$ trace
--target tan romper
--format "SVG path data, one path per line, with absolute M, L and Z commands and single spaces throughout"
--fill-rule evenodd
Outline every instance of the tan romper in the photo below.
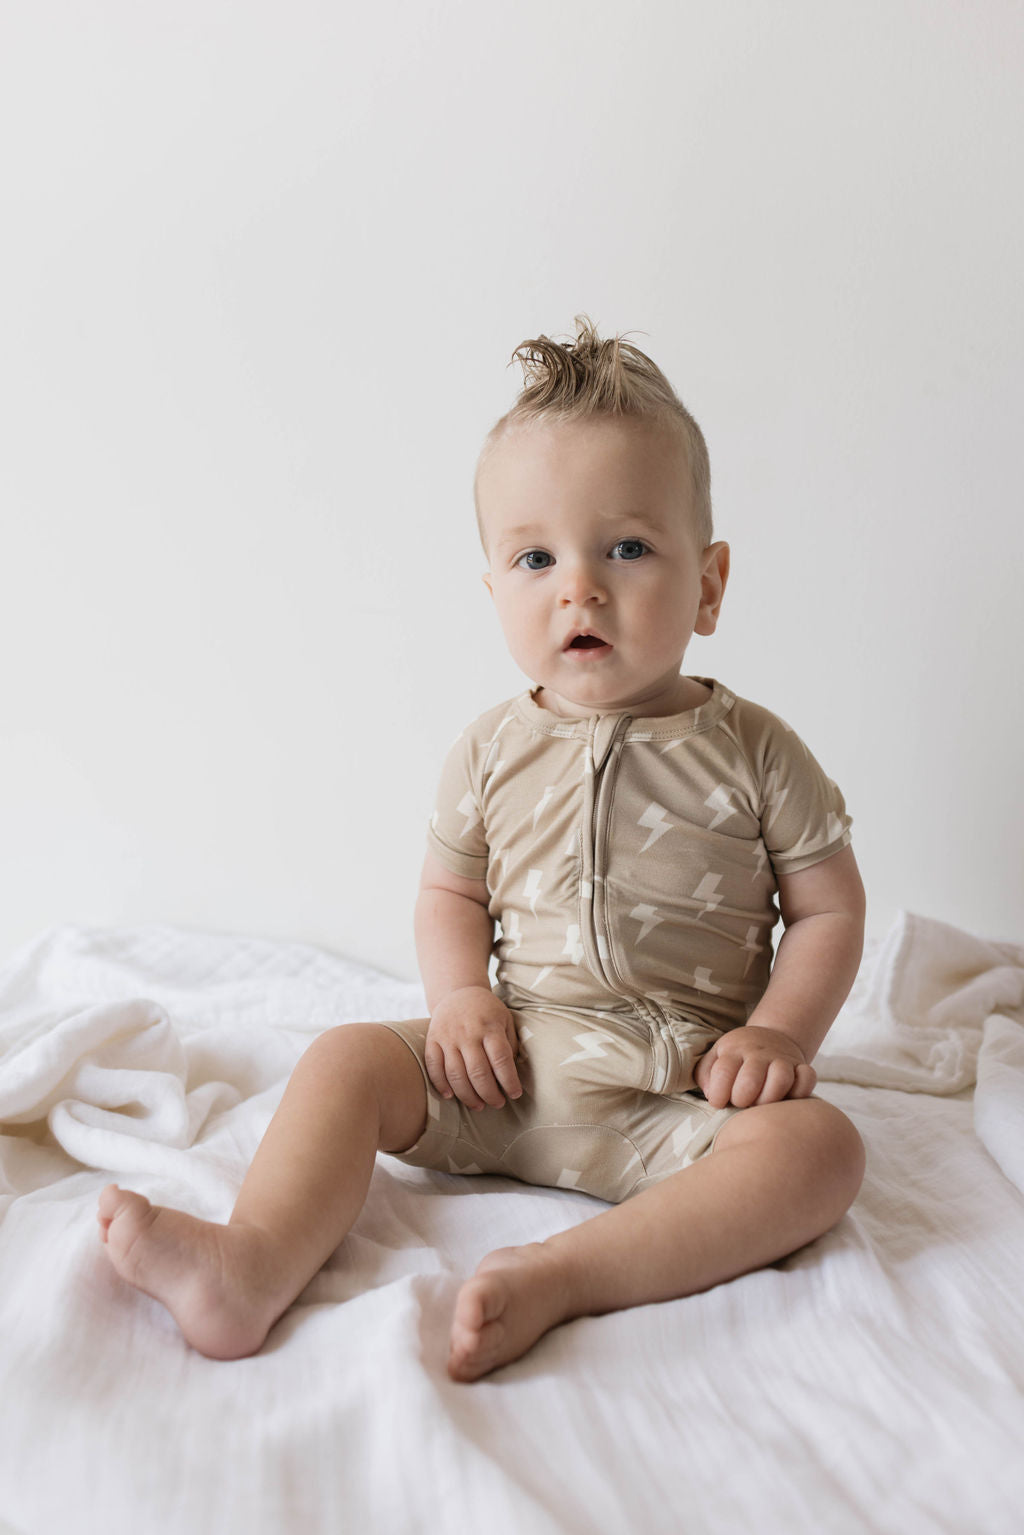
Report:
M 619 713 L 572 721 L 551 714 L 527 692 L 485 713 L 459 737 L 446 759 L 427 844 L 444 866 L 460 876 L 486 880 L 496 924 L 497 994 L 516 1016 L 522 1098 L 476 1112 L 437 1093 L 425 1073 L 423 1020 L 388 1024 L 417 1055 L 427 1087 L 428 1119 L 424 1135 L 400 1159 L 447 1172 L 497 1174 L 621 1201 L 703 1156 L 734 1109 L 714 1110 L 694 1087 L 693 1064 L 724 1031 L 744 1024 L 767 986 L 778 913 L 776 873 L 796 872 L 835 854 L 851 840 L 842 794 L 791 728 L 763 707 L 738 698 L 713 679 L 698 678 L 713 692 L 705 704 L 677 716 L 642 718 Z

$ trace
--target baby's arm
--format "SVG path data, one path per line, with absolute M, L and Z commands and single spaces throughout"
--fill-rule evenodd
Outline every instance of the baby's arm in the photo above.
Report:
M 745 1026 L 726 1032 L 695 1066 L 695 1082 L 714 1107 L 742 1107 L 811 1095 L 817 1078 L 810 1064 L 851 988 L 862 955 L 865 905 L 864 891 L 852 849 L 847 847 L 825 860 L 797 873 L 778 876 L 779 901 L 785 929 L 779 944 L 768 986 Z
M 430 1016 L 424 1060 L 430 1080 L 445 1098 L 456 1097 L 473 1109 L 504 1106 L 503 1092 L 516 1099 L 523 1092 L 513 1057 L 518 1041 L 513 1016 L 489 988 L 488 965 L 494 934 L 486 882 L 454 875 L 429 850 L 425 859 L 415 913 L 417 953 Z

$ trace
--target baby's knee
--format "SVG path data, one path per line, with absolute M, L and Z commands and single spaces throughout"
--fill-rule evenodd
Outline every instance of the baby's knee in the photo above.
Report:
M 307 1050 L 303 1059 L 307 1065 L 328 1072 L 341 1073 L 347 1078 L 375 1078 L 398 1058 L 402 1058 L 409 1053 L 408 1047 L 383 1023 L 353 1022 L 339 1025 L 326 1030 L 315 1039 Z
M 865 1169 L 865 1149 L 858 1131 L 843 1112 L 822 1098 L 814 1096 L 803 1099 L 791 1099 L 741 1110 L 729 1120 L 719 1135 L 715 1148 L 748 1141 L 757 1142 L 761 1155 L 788 1157 L 817 1184 L 827 1187 L 844 1209 L 853 1202 L 862 1182 Z
M 865 1172 L 865 1147 L 859 1132 L 844 1113 L 826 1100 L 813 1096 L 807 1099 L 793 1101 L 792 1107 L 801 1109 L 800 1133 L 807 1137 L 807 1149 L 820 1176 L 844 1203 L 844 1208 L 851 1204 L 860 1188 Z

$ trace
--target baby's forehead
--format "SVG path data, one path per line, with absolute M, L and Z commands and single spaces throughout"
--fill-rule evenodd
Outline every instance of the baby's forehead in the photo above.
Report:
M 542 533 L 545 527 L 564 522 L 568 508 L 582 521 L 613 524 L 627 514 L 638 530 L 669 532 L 692 518 L 692 483 L 685 448 L 678 433 L 664 423 L 628 418 L 593 418 L 565 423 L 540 420 L 510 423 L 499 437 L 486 445 L 477 469 L 476 496 L 478 519 L 486 544 Z

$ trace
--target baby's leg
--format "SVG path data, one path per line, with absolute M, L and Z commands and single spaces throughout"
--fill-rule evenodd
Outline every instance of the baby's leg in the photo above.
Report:
M 542 1243 L 490 1253 L 459 1293 L 451 1336 L 449 1372 L 455 1379 L 470 1381 L 525 1353 L 544 1332 L 568 1319 L 689 1295 L 783 1258 L 830 1229 L 850 1206 L 860 1185 L 864 1164 L 862 1143 L 850 1120 L 822 1099 L 781 1101 L 743 1110 L 724 1124 L 709 1155 L 613 1208 Z
M 207 1222 L 177 1211 L 152 1206 L 141 1196 L 109 1186 L 101 1196 L 98 1218 L 109 1256 L 122 1277 L 166 1305 L 192 1346 L 212 1358 L 235 1358 L 257 1352 L 271 1327 L 342 1241 L 363 1206 L 377 1151 L 404 1151 L 420 1137 L 426 1122 L 426 1089 L 417 1060 L 402 1039 L 382 1024 L 349 1024 L 328 1031 L 314 1042 L 296 1067 L 278 1109 L 255 1155 L 228 1225 Z

